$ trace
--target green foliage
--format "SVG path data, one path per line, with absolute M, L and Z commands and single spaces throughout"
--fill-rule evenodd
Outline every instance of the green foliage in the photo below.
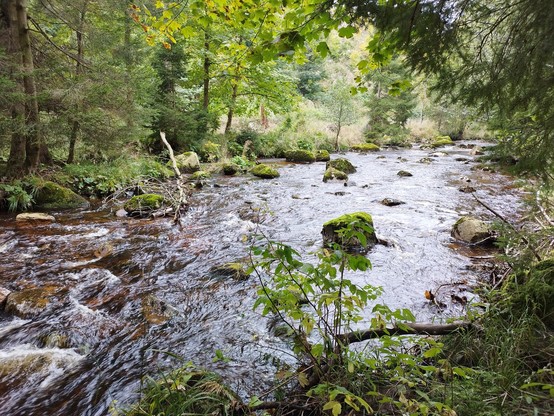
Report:
M 129 160 L 126 156 L 112 163 L 96 164 L 76 164 L 66 165 L 60 173 L 55 174 L 55 180 L 65 184 L 73 189 L 79 194 L 87 196 L 95 196 L 99 197 L 106 196 L 118 190 L 147 179 L 162 179 L 171 177 L 175 174 L 168 168 L 154 159 L 150 158 L 139 158 Z
M 233 415 L 233 406 L 237 403 L 238 397 L 224 385 L 220 377 L 213 373 L 196 369 L 190 363 L 163 376 L 158 380 L 148 378 L 142 393 L 140 402 L 128 409 L 117 413 L 129 416 L 161 416 L 184 415 Z M 225 359 L 219 350 L 219 360 Z
M 30 208 L 33 203 L 33 196 L 36 190 L 27 183 L 19 181 L 15 181 L 8 184 L 0 184 L 0 207 L 7 207 L 8 210 L 12 212 L 20 211 L 24 211 Z
M 346 344 L 344 335 L 363 324 L 363 328 L 380 329 L 391 323 L 399 326 L 415 319 L 409 310 L 393 310 L 375 302 L 382 292 L 381 288 L 368 284 L 361 287 L 348 277 L 351 272 L 366 272 L 371 269 L 371 263 L 365 256 L 345 252 L 336 244 L 315 253 L 317 260 L 315 264 L 303 261 L 297 251 L 285 244 L 269 242 L 266 246 L 253 249 L 257 259 L 254 267 L 261 284 L 254 307 L 261 309 L 263 315 L 274 314 L 285 324 L 294 343 L 293 350 L 311 371 L 301 370 L 289 375 L 296 378 L 319 412 L 329 411 L 335 416 L 350 412 L 359 414 L 391 411 L 391 407 L 413 415 L 452 415 L 449 406 L 431 397 L 434 387 L 432 383 L 437 376 L 450 380 L 454 377 L 468 377 L 469 373 L 460 367 L 453 368 L 441 355 L 443 345 L 431 339 L 409 339 L 408 343 L 404 340 L 387 336 L 382 338 L 380 343 L 360 352 Z M 338 231 L 346 239 L 359 238 L 361 242 L 365 241 L 358 230 L 365 225 L 354 221 Z M 363 320 L 372 304 L 373 317 L 369 323 Z M 420 354 L 409 354 L 405 348 L 420 349 Z

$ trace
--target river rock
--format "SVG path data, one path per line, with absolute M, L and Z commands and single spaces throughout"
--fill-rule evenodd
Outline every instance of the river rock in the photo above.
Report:
M 413 174 L 407 171 L 402 170 L 398 172 L 397 175 L 401 177 L 409 177 L 413 176 Z
M 350 251 L 366 252 L 377 243 L 377 238 L 374 231 L 372 218 L 370 214 L 363 212 L 354 212 L 356 213 L 346 214 L 331 220 L 323 224 L 322 232 L 323 242 L 324 246 L 331 246 L 334 242 L 344 249 Z M 365 248 L 360 240 L 356 237 L 347 238 L 341 235 L 338 231 L 353 223 L 357 223 L 363 225 L 363 227 L 356 227 L 355 230 L 361 232 L 366 238 L 366 243 Z M 364 228 L 368 227 L 372 230 L 369 232 Z
M 34 198 L 35 202 L 34 206 L 37 208 L 47 210 L 58 210 L 69 209 L 86 208 L 90 205 L 87 200 L 69 189 L 49 181 L 44 181 L 37 184 L 35 197 Z
M 476 192 L 476 189 L 468 185 L 469 186 L 465 186 L 458 189 L 460 190 L 458 191 L 466 193 L 471 193 Z
M 165 302 L 159 299 L 155 296 L 151 294 L 141 297 L 141 308 L 142 314 L 144 318 L 149 324 L 154 325 L 159 325 L 164 323 L 168 321 L 177 314 L 176 309 L 169 305 Z
M 144 194 L 133 196 L 130 200 L 126 202 L 124 206 L 124 210 L 128 213 L 129 216 L 135 216 L 144 217 L 150 215 L 153 211 L 161 208 L 164 202 L 164 198 L 162 195 L 154 194 Z
M 175 156 L 176 163 L 181 173 L 193 173 L 200 170 L 200 163 L 198 155 L 194 152 L 186 152 Z M 170 161 L 166 164 L 170 167 L 172 166 L 172 162 Z
M 250 275 L 247 271 L 248 267 L 244 263 L 238 262 L 230 262 L 221 265 L 212 267 L 210 271 L 211 276 L 218 278 L 228 278 L 239 281 L 247 280 Z
M 389 198 L 385 198 L 381 201 L 381 205 L 382 204 L 389 207 L 396 206 L 403 204 L 405 204 L 406 203 L 400 200 Z
M 52 286 L 45 286 L 47 287 L 26 289 L 16 292 L 12 292 L 7 298 L 5 309 L 6 313 L 25 319 L 35 317 L 44 311 L 54 299 L 59 292 L 60 288 Z
M 339 170 L 332 167 L 330 167 L 326 169 L 326 170 L 323 177 L 323 182 L 328 182 L 328 181 L 333 179 L 342 180 L 348 180 L 348 175 L 344 172 Z
M 489 225 L 483 221 L 473 217 L 465 216 L 457 221 L 454 225 L 451 234 L 456 239 L 465 243 L 478 245 L 479 244 L 487 244 L 491 242 L 493 238 L 493 234 Z
M 437 136 L 430 145 L 431 148 L 436 148 L 448 145 L 452 145 L 453 143 L 452 139 L 448 136 Z
M 328 151 L 323 149 L 324 150 L 318 150 L 315 155 L 316 159 L 316 161 L 323 162 L 323 161 L 326 162 L 330 160 L 330 155 Z
M 351 149 L 353 151 L 363 153 L 371 152 L 375 152 L 380 150 L 379 146 L 373 143 L 363 143 L 361 144 L 357 144 L 352 146 Z
M 475 146 L 475 147 L 471 149 L 470 154 L 471 155 L 475 156 L 478 155 L 484 155 L 484 153 L 483 149 L 479 146 Z
M 0 377 L 4 377 L 19 378 L 23 377 L 27 379 L 33 377 L 35 382 L 45 379 L 52 373 L 63 373 L 65 369 L 71 368 L 79 362 L 83 357 L 71 349 L 64 349 L 64 350 L 53 348 L 45 349 L 28 346 L 19 346 L 3 351 L 4 355 L 0 361 Z
M 312 163 L 316 161 L 316 157 L 314 153 L 308 150 L 298 149 L 290 151 L 285 153 L 285 157 L 287 161 L 291 162 L 304 163 Z
M 11 291 L 3 287 L 0 287 L 0 311 L 4 309 L 8 297 L 11 293 Z
M 430 157 L 425 157 L 423 158 L 418 161 L 419 163 L 428 164 L 432 163 L 435 160 Z
M 280 176 L 279 172 L 275 169 L 265 164 L 258 164 L 252 168 L 250 172 L 255 176 L 265 179 L 271 179 L 276 178 Z
M 51 215 L 44 213 L 21 213 L 16 216 L 16 221 L 36 221 L 53 222 L 55 221 L 55 217 Z
M 232 176 L 239 172 L 240 169 L 238 165 L 233 163 L 225 163 L 223 166 L 223 171 L 224 175 Z
M 190 179 L 192 181 L 203 181 L 211 178 L 211 174 L 208 172 L 203 170 L 199 170 L 191 174 Z
M 351 162 L 344 158 L 340 158 L 332 160 L 331 160 L 326 163 L 326 169 L 333 168 L 347 174 L 355 173 L 356 172 L 356 168 L 354 166 Z

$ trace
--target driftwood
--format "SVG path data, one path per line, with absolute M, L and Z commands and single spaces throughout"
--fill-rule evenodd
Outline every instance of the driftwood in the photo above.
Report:
M 443 324 L 417 323 L 404 323 L 401 325 L 388 328 L 362 331 L 356 331 L 340 335 L 339 338 L 344 345 L 367 340 L 387 336 L 414 335 L 446 335 L 462 329 L 467 330 L 473 325 L 466 322 L 461 323 Z
M 179 197 L 177 203 L 175 207 L 174 221 L 176 224 L 179 220 L 181 211 L 181 208 L 186 206 L 187 202 L 187 195 L 185 191 L 185 187 L 182 178 L 181 173 L 177 165 L 173 150 L 171 146 L 167 140 L 164 132 L 160 132 L 160 136 L 162 141 L 167 148 L 169 152 L 169 156 L 172 163 L 173 170 L 175 171 L 177 179 L 177 185 L 179 193 Z

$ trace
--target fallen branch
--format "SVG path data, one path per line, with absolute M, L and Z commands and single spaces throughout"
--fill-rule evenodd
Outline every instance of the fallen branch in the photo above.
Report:
M 415 335 L 446 335 L 461 330 L 468 330 L 473 324 L 466 322 L 461 323 L 443 324 L 417 323 L 403 323 L 402 325 L 389 328 L 368 330 L 364 331 L 356 331 L 340 335 L 339 336 L 341 341 L 345 345 L 386 336 Z
M 167 140 L 164 132 L 160 132 L 160 136 L 162 141 L 167 148 L 169 152 L 169 156 L 172 163 L 173 170 L 175 171 L 177 179 L 177 185 L 179 192 L 179 197 L 175 207 L 174 223 L 176 223 L 179 221 L 181 208 L 187 205 L 187 196 L 185 190 L 184 184 L 182 178 L 181 173 L 177 165 L 173 150 L 171 146 Z

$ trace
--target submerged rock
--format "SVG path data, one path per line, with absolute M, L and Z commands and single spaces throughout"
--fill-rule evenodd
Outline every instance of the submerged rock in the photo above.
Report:
M 356 172 L 356 168 L 354 166 L 351 162 L 344 158 L 339 158 L 337 159 L 331 160 L 326 163 L 326 169 L 333 168 L 347 174 L 354 173 Z
M 285 155 L 287 161 L 291 162 L 308 163 L 312 163 L 316 161 L 316 157 L 313 152 L 306 150 L 300 149 L 288 151 Z
M 275 169 L 267 165 L 263 164 L 258 164 L 252 168 L 250 172 L 255 176 L 265 179 L 271 179 L 276 178 L 280 176 L 279 172 Z
M 489 225 L 483 221 L 469 216 L 464 216 L 457 221 L 454 225 L 451 234 L 454 238 L 462 242 L 475 245 L 484 244 L 490 244 L 493 240 L 493 234 Z
M 460 190 L 458 191 L 466 193 L 471 193 L 476 192 L 476 189 L 468 185 L 469 186 L 465 186 L 458 189 Z
M 326 169 L 326 170 L 323 177 L 323 182 L 326 182 L 333 179 L 342 180 L 348 180 L 348 175 L 342 171 L 339 170 L 332 167 L 330 167 Z
M 429 164 L 433 162 L 435 160 L 430 157 L 425 157 L 421 159 L 418 162 L 420 163 Z
M 35 317 L 45 310 L 55 298 L 61 289 L 53 286 L 47 286 L 40 288 L 24 289 L 20 291 L 11 293 L 7 298 L 5 309 L 6 313 L 25 319 Z
M 401 177 L 409 177 L 413 176 L 413 174 L 407 171 L 402 170 L 398 172 L 397 175 Z
M 144 318 L 149 324 L 154 325 L 159 325 L 165 323 L 178 313 L 177 312 L 176 309 L 169 305 L 165 302 L 159 299 L 155 295 L 150 294 L 142 297 L 141 302 L 141 306 L 142 314 Z
M 326 150 L 318 150 L 315 155 L 316 159 L 316 161 L 325 161 L 325 162 L 330 160 L 330 155 L 328 151 Z
M 55 217 L 51 215 L 44 213 L 21 213 L 16 216 L 16 221 L 36 221 L 53 222 L 55 221 Z
M 1 312 L 4 308 L 5 307 L 8 296 L 11 294 L 11 291 L 3 287 L 0 287 L 0 310 Z
M 37 185 L 36 195 L 34 199 L 36 208 L 48 210 L 56 210 L 69 209 L 86 208 L 89 206 L 89 202 L 84 198 L 69 189 L 48 180 Z
M 334 242 L 346 250 L 353 251 L 366 252 L 377 243 L 377 238 L 374 231 L 372 218 L 370 214 L 363 212 L 354 212 L 356 213 L 346 214 L 331 220 L 323 224 L 322 232 L 323 242 L 324 246 L 331 246 Z M 359 224 L 354 229 L 366 237 L 366 242 L 365 247 L 359 239 L 353 236 L 349 238 L 342 235 L 340 230 L 345 228 L 351 224 Z

